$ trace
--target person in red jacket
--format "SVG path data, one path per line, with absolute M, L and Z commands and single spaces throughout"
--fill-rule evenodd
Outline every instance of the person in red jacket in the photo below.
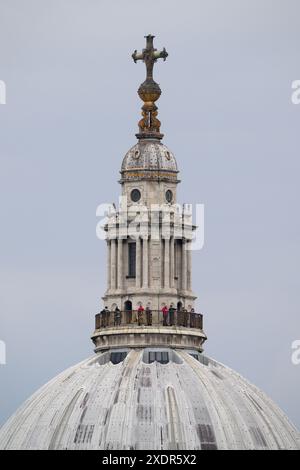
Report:
M 168 326 L 168 307 L 166 305 L 162 308 L 163 320 L 163 326 Z
M 143 323 L 143 317 L 144 307 L 141 305 L 143 304 L 141 304 L 138 309 L 138 324 L 140 327 Z

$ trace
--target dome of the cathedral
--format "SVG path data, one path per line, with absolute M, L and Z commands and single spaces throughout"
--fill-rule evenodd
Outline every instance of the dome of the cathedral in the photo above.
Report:
M 152 171 L 156 174 L 159 173 L 162 175 L 172 173 L 175 177 L 178 172 L 177 163 L 174 154 L 162 143 L 157 139 L 141 139 L 127 152 L 122 162 L 121 171 L 122 176 L 126 178 L 126 173 L 141 172 L 147 171 Z
M 300 435 L 280 409 L 261 391 L 230 369 L 195 352 L 163 349 L 140 349 L 142 350 L 107 351 L 70 368 L 56 377 L 29 398 L 4 426 L 0 432 L 0 449 L 189 449 L 300 449 Z

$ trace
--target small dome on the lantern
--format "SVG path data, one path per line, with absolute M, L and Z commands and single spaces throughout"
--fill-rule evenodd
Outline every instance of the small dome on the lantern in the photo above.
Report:
M 157 139 L 140 139 L 126 154 L 122 163 L 121 170 L 122 180 L 133 179 L 135 176 L 141 179 L 146 178 L 154 178 L 158 179 L 163 178 L 172 180 L 177 179 L 178 169 L 176 160 L 174 154 L 169 149 L 169 148 Z

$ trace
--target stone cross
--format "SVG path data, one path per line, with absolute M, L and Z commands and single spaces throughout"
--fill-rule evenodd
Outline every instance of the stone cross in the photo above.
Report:
M 165 48 L 161 51 L 157 51 L 153 46 L 153 40 L 155 36 L 149 34 L 149 35 L 145 36 L 146 40 L 146 48 L 138 53 L 136 49 L 132 55 L 132 57 L 135 63 L 139 60 L 142 60 L 146 65 L 146 69 L 147 73 L 146 80 L 153 80 L 153 70 L 154 64 L 157 60 L 157 59 L 161 58 L 165 61 L 168 55 Z

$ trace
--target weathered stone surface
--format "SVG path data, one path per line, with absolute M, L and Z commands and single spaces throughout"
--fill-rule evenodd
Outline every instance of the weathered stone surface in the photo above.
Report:
M 117 327 L 107 328 L 94 332 L 92 339 L 95 345 L 95 351 L 98 352 L 112 347 L 119 348 L 129 347 L 134 348 L 141 348 L 149 346 L 179 348 L 193 349 L 202 352 L 204 343 L 206 339 L 206 335 L 202 330 L 198 330 L 194 328 L 166 327 L 155 327 L 131 326 L 119 328 Z
M 109 353 L 99 354 L 63 372 L 29 398 L 0 431 L 0 449 L 217 449 L 300 449 L 300 439 L 299 434 L 282 412 L 265 394 L 230 369 L 200 355 L 205 366 L 187 352 L 169 350 L 169 361 L 166 365 L 157 362 L 147 363 L 148 350 L 130 350 L 124 362 L 114 365 L 109 361 Z

